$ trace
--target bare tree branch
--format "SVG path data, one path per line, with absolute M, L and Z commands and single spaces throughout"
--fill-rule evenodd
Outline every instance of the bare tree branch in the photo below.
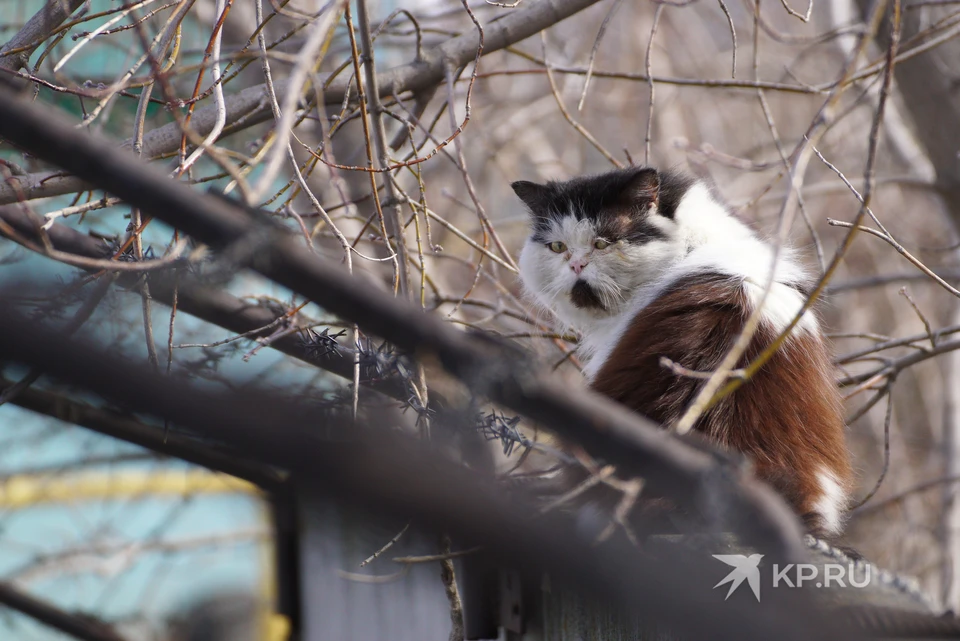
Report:
M 211 438 L 230 442 L 247 456 L 290 469 L 307 487 L 346 503 L 374 504 L 391 513 L 413 515 L 420 523 L 481 544 L 534 580 L 543 572 L 582 593 L 595 594 L 627 612 L 665 622 L 691 638 L 715 638 L 716 630 L 735 630 L 739 639 L 854 639 L 857 633 L 833 627 L 828 616 L 816 615 L 805 590 L 769 591 L 761 611 L 744 601 L 720 601 L 712 590 L 713 578 L 707 569 L 708 551 L 667 547 L 655 554 L 642 554 L 624 541 L 612 539 L 601 546 L 590 545 L 568 518 L 552 513 L 531 519 L 531 510 L 521 495 L 507 496 L 484 476 L 468 471 L 391 429 L 388 423 L 370 423 L 361 431 L 286 400 L 251 390 L 241 395 L 206 392 L 173 377 L 162 377 L 143 367 L 76 341 L 64 339 L 5 310 L 0 311 L 0 356 L 40 367 L 56 377 L 76 383 L 145 412 L 161 415 Z M 365 434 L 369 437 L 356 442 L 330 442 L 324 434 Z
M 85 0 L 49 0 L 46 5 L 29 20 L 0 50 L 0 68 L 14 71 L 27 66 L 30 56 L 49 35 L 58 27 L 79 7 L 84 4 Z
M 957 84 L 960 79 L 955 61 L 960 53 L 960 40 L 954 38 L 897 65 L 895 75 L 900 91 L 907 98 L 903 103 L 914 124 L 913 131 L 933 165 L 936 175 L 936 182 L 947 216 L 952 222 L 955 230 L 960 231 L 960 165 L 957 158 L 960 104 Z M 940 514 L 940 543 L 945 571 L 940 583 L 945 607 L 956 609 L 960 604 L 960 540 L 957 535 L 960 525 L 960 492 L 954 483 L 943 486 L 943 504 Z M 944 370 L 944 387 L 952 392 L 947 395 L 943 429 L 943 476 L 952 477 L 960 473 L 960 405 L 955 397 L 957 383 L 960 379 L 960 355 L 952 354 Z M 918 37 L 931 22 L 948 16 L 951 8 L 931 6 L 921 11 L 906 11 L 901 26 L 903 37 L 908 40 Z M 881 44 L 888 43 L 895 33 L 889 20 L 878 33 Z M 861 13 L 865 13 L 869 4 L 868 0 L 856 0 Z M 939 3 L 912 2 L 907 8 Z M 892 366 L 905 366 L 904 359 L 898 359 Z M 953 313 L 960 320 L 959 309 Z
M 33 154 L 56 163 L 203 242 L 221 248 L 238 242 L 253 243 L 252 267 L 266 277 L 302 295 L 421 359 L 434 359 L 472 391 L 554 428 L 558 433 L 580 443 L 593 454 L 631 470 L 639 470 L 651 488 L 695 507 L 702 501 L 714 502 L 722 495 L 723 508 L 711 507 L 726 526 L 735 530 L 748 542 L 787 558 L 803 557 L 798 520 L 769 487 L 749 478 L 737 479 L 710 454 L 687 446 L 626 409 L 596 395 L 566 386 L 536 370 L 521 354 L 469 336 L 407 302 L 387 296 L 336 266 L 328 265 L 285 230 L 259 222 L 225 200 L 203 194 L 129 158 L 128 154 L 67 124 L 48 109 L 24 103 L 5 92 L 0 92 L 0 135 Z
M 422 59 L 376 74 L 380 97 L 385 98 L 408 91 L 418 93 L 442 82 L 446 66 L 460 67 L 474 60 L 480 39 L 476 31 L 470 30 L 424 53 Z M 535 3 L 527 3 L 484 27 L 484 56 L 520 41 L 594 4 L 600 0 L 541 0 Z M 9 178 L 7 184 L 0 184 L 0 204 L 77 192 L 88 188 L 80 178 L 50 171 Z M 245 89 L 226 99 L 226 134 L 258 124 L 272 117 L 267 87 L 263 84 Z M 153 158 L 176 151 L 181 144 L 182 130 L 180 123 L 174 122 L 143 134 L 142 157 Z M 207 136 L 217 121 L 217 106 L 208 106 L 194 112 L 190 122 L 192 129 L 200 136 Z M 342 103 L 348 90 L 348 81 L 338 81 L 323 91 L 325 103 L 332 106 Z M 278 102 L 283 100 L 288 88 L 286 81 L 276 81 L 274 85 Z M 132 140 L 123 143 L 124 148 L 132 146 Z
M 19 590 L 7 582 L 0 582 L 0 605 L 22 613 L 45 625 L 82 641 L 124 641 L 124 639 L 109 626 L 89 616 L 67 612 L 45 601 L 38 599 Z
M 184 276 L 178 281 L 169 274 L 161 273 L 149 276 L 152 298 L 171 306 L 176 288 L 178 310 L 223 328 L 237 335 L 246 334 L 252 339 L 268 335 L 270 326 L 278 320 L 276 311 L 244 301 L 219 287 L 210 287 Z M 288 334 L 270 342 L 270 347 L 304 362 L 347 379 L 352 378 L 353 367 L 349 356 L 333 352 L 323 353 L 312 350 L 295 334 Z M 54 223 L 46 232 L 51 245 L 57 250 L 85 257 L 104 259 L 110 254 L 105 243 L 66 226 Z M 29 238 L 36 233 L 43 221 L 17 206 L 0 207 L 0 223 L 8 224 L 21 234 Z M 387 380 L 364 384 L 377 391 L 402 401 L 407 397 L 407 390 L 391 381 Z M 117 283 L 121 286 L 134 287 L 135 281 L 121 277 Z M 443 397 L 438 393 L 434 398 L 442 403 Z M 352 353 L 349 349 L 343 349 L 346 354 Z
M 143 423 L 128 415 L 108 409 L 95 407 L 48 390 L 29 388 L 19 393 L 11 402 L 22 408 L 74 424 L 108 436 L 246 480 L 266 490 L 277 489 L 283 480 L 277 472 L 269 467 L 241 459 L 232 454 L 221 452 L 197 440 L 174 433 L 165 433 L 162 428 Z M 0 378 L 0 391 L 10 388 L 11 383 Z

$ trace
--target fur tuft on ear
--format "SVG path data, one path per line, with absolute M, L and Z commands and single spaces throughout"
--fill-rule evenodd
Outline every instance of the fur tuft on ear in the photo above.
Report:
M 658 207 L 660 194 L 660 176 L 657 170 L 652 168 L 643 168 L 631 177 L 621 190 L 619 198 L 622 202 L 631 206 L 645 208 L 651 206 Z
M 531 212 L 538 213 L 546 199 L 548 187 L 540 184 L 528 181 L 516 181 L 511 184 L 512 189 L 531 211 Z

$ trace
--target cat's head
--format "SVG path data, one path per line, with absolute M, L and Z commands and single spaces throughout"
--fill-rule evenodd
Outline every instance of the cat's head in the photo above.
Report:
M 648 168 L 633 167 L 602 174 L 542 185 L 525 181 L 514 182 L 511 186 L 530 211 L 530 234 L 520 255 L 520 275 L 525 288 L 539 303 L 552 310 L 566 323 L 581 328 L 592 321 L 620 313 L 637 288 L 654 280 L 683 255 L 684 248 L 674 216 L 679 202 L 695 181 L 689 177 Z

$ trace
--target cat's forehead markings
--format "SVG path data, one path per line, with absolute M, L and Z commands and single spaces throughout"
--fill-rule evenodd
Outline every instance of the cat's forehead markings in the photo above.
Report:
M 606 217 L 602 227 L 605 232 L 614 236 L 619 236 L 625 234 L 632 225 L 633 221 L 629 215 L 623 213 L 619 213 L 615 215 Z
M 552 218 L 548 220 L 548 227 L 547 231 L 549 235 L 553 236 L 562 237 L 564 234 L 564 230 L 562 226 L 562 219 Z
M 572 216 L 564 216 L 558 219 L 556 218 L 549 220 L 549 234 L 570 245 L 586 243 L 592 243 L 593 236 L 595 235 L 594 226 L 591 221 L 586 219 L 578 220 Z
M 572 216 L 565 216 L 559 223 L 559 230 L 568 244 L 572 245 L 591 244 L 595 233 L 593 223 L 587 219 L 578 220 Z

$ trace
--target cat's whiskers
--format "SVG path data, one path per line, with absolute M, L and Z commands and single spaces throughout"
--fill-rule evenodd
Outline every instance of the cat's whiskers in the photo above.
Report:
M 596 293 L 606 311 L 611 312 L 620 307 L 626 300 L 623 289 L 614 277 L 598 270 L 588 282 Z

